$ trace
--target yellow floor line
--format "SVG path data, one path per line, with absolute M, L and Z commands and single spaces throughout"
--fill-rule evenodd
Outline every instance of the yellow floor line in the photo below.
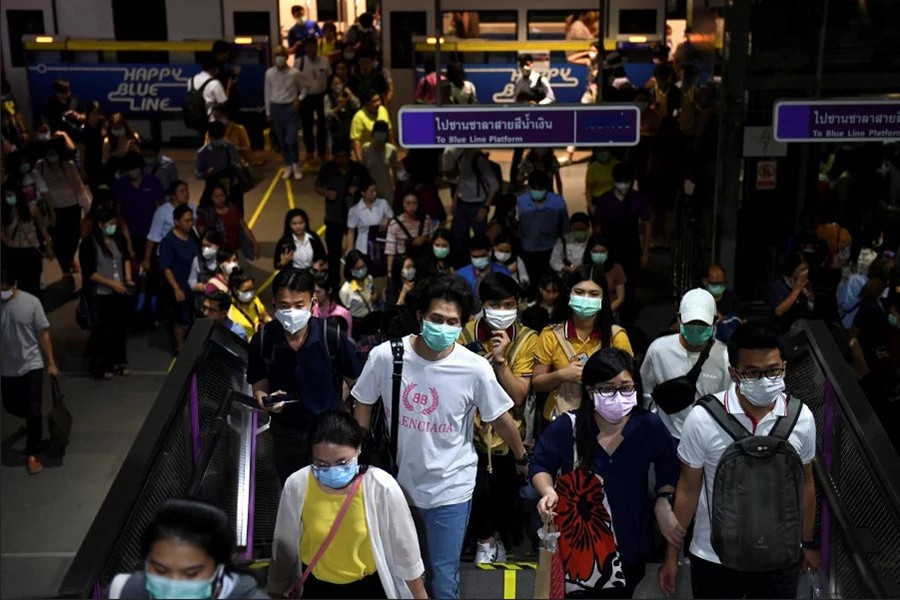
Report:
M 278 273 L 278 271 L 274 271 L 263 283 L 257 290 L 256 294 L 261 294 L 265 290 L 271 285 L 275 277 Z
M 177 358 L 173 358 L 170 363 L 168 367 L 167 372 L 171 372 L 177 360 Z
M 268 202 L 272 194 L 283 171 L 283 168 L 279 168 L 276 172 L 269 186 L 252 216 L 248 222 L 248 227 L 252 229 L 265 206 Z
M 292 187 L 290 180 L 284 180 L 287 194 L 287 200 L 288 206 L 291 210 L 295 208 L 295 202 Z
M 317 234 L 320 238 L 324 237 L 326 230 L 326 225 L 323 224 L 323 225 L 318 228 L 316 232 Z
M 504 571 L 504 586 L 503 599 L 516 599 L 516 578 L 517 572 L 514 570 Z

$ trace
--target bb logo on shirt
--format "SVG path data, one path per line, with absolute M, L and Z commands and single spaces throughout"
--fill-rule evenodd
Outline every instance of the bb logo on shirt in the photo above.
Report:
M 400 420 L 400 426 L 425 433 L 437 433 L 442 434 L 455 432 L 456 428 L 452 423 L 437 424 L 417 417 L 426 417 L 433 414 L 439 406 L 440 402 L 439 392 L 433 387 L 429 387 L 427 391 L 417 391 L 418 384 L 412 383 L 405 387 L 401 396 L 401 402 L 408 413 L 414 413 L 414 416 L 408 415 L 403 415 Z

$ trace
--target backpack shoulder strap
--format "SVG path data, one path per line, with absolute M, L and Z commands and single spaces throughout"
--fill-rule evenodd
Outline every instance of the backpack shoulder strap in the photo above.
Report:
M 202 94 L 205 89 L 211 82 L 215 80 L 215 77 L 210 76 L 210 78 L 205 81 L 200 87 L 197 91 Z M 193 82 L 193 78 L 191 81 Z
M 524 342 L 532 337 L 538 334 L 534 331 L 524 327 L 522 330 L 517 332 L 516 338 L 507 350 L 507 359 L 510 360 L 515 357 L 520 347 Z
M 461 334 L 465 346 L 466 345 L 470 344 L 475 341 L 474 327 L 472 332 L 470 332 L 468 327 L 463 327 Z
M 393 366 L 392 373 L 392 402 L 391 419 L 390 448 L 391 456 L 396 464 L 398 446 L 399 408 L 404 352 L 404 345 L 402 339 L 390 339 Z
M 719 426 L 735 441 L 750 437 L 749 432 L 731 415 L 727 413 L 722 403 L 714 395 L 708 395 L 698 400 L 697 404 L 705 409 Z
M 567 241 L 565 235 L 559 237 L 561 241 L 562 249 L 562 260 L 564 265 L 569 266 L 572 264 L 568 259 L 567 252 Z
M 794 396 L 788 396 L 786 400 L 787 406 L 787 411 L 785 416 L 779 417 L 769 434 L 771 436 L 787 441 L 790 435 L 799 419 L 800 414 L 802 410 L 802 401 Z
M 575 353 L 574 349 L 566 337 L 565 330 L 566 324 L 564 323 L 552 326 L 551 329 L 567 356 L 567 359 L 571 360 Z
M 327 319 L 323 319 L 324 323 L 324 331 L 323 339 L 325 344 L 332 370 L 332 376 L 335 386 L 338 387 L 341 380 L 341 373 L 339 359 L 341 358 L 342 348 L 341 340 L 342 336 L 342 329 L 339 323 L 333 322 Z

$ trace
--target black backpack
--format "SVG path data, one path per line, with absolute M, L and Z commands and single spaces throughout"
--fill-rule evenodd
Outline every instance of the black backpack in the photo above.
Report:
M 697 401 L 734 441 L 724 452 L 716 468 L 711 503 L 708 489 L 705 485 L 710 518 L 711 543 L 723 566 L 742 572 L 774 571 L 799 566 L 801 554 L 804 482 L 803 464 L 799 455 L 788 439 L 798 420 L 802 407 L 801 400 L 789 396 L 786 416 L 777 419 L 767 436 L 752 435 L 731 415 L 727 413 L 721 401 L 710 395 Z
M 188 84 L 189 88 L 187 93 L 184 98 L 182 105 L 182 112 L 185 126 L 201 132 L 206 131 L 209 121 L 206 102 L 203 95 L 205 89 L 215 78 L 211 77 L 202 84 L 199 89 L 194 89 L 194 78 L 192 77 Z

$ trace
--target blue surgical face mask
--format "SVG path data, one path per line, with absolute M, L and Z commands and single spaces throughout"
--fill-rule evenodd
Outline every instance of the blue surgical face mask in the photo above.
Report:
M 892 313 L 888 315 L 888 321 L 891 326 L 895 328 L 897 328 L 900 323 L 898 323 L 898 316 Z
M 711 295 L 716 296 L 720 296 L 725 293 L 726 288 L 725 284 L 708 284 L 707 288 Z
M 472 257 L 471 260 L 472 265 L 479 271 L 485 269 L 490 263 L 489 257 Z
M 547 190 L 540 190 L 532 189 L 531 194 L 533 200 L 538 201 L 542 201 L 546 198 Z
M 313 474 L 320 483 L 325 486 L 334 489 L 341 489 L 347 486 L 359 472 L 358 460 L 355 457 L 352 462 L 346 464 L 320 468 L 313 467 Z
M 687 343 L 692 346 L 698 346 L 705 345 L 712 336 L 713 334 L 713 327 L 705 325 L 687 325 L 683 324 L 680 329 L 681 335 Z
M 452 326 L 444 324 L 437 324 L 427 320 L 422 324 L 422 336 L 427 346 L 432 350 L 436 352 L 441 352 L 453 345 L 455 341 L 459 338 L 462 328 L 458 326 Z
M 224 568 L 220 565 L 209 579 L 176 580 L 145 571 L 146 580 L 145 587 L 151 598 L 162 599 L 207 599 L 213 597 L 213 584 L 221 575 Z
M 368 273 L 367 268 L 363 267 L 365 268 L 353 269 L 351 270 L 351 274 L 354 279 L 362 279 L 366 277 Z
M 449 255 L 450 251 L 449 247 L 433 246 L 433 253 L 436 258 L 440 259 L 444 259 Z
M 112 225 L 107 225 L 104 229 L 104 233 L 105 231 L 106 235 L 111 236 L 115 235 L 117 228 L 116 224 L 110 224 Z
M 590 318 L 595 316 L 601 310 L 602 304 L 602 298 L 594 298 L 574 295 L 570 297 L 569 306 L 578 317 L 583 318 Z
M 7 194 L 5 197 L 5 202 L 9 205 L 14 207 L 17 203 L 17 198 L 15 194 Z
M 594 264 L 603 265 L 607 261 L 608 257 L 608 252 L 591 252 L 591 259 Z

